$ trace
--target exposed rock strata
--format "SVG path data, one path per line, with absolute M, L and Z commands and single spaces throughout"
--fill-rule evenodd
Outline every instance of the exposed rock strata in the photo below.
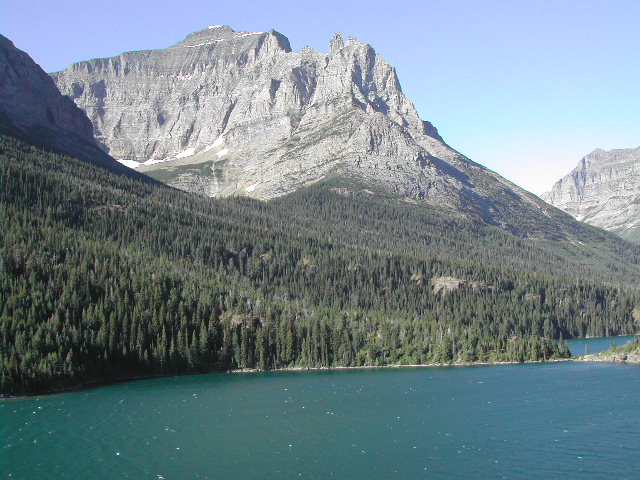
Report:
M 622 236 L 631 240 L 640 241 L 640 147 L 633 149 L 618 149 L 607 151 L 597 149 L 582 158 L 574 170 L 556 183 L 550 192 L 543 195 L 544 199 L 581 221 L 618 233 Z
M 50 77 L 24 52 L 15 47 L 9 39 L 0 34 L 0 133 L 23 138 L 33 144 L 77 157 L 109 168 L 115 171 L 126 173 L 132 173 L 100 150 L 94 141 L 92 124 L 83 111 L 75 105 L 71 99 L 62 95 Z
M 17 126 L 27 129 L 36 126 L 59 130 L 93 142 L 93 135 L 91 122 L 77 106 L 68 97 L 62 96 L 52 80 L 26 53 L 16 48 L 10 40 L 0 34 L 0 111 Z
M 544 217 L 545 224 L 561 224 L 565 217 L 535 197 L 448 147 L 431 124 L 421 120 L 411 101 L 402 92 L 395 70 L 368 45 L 336 34 L 330 43 L 328 55 L 307 47 L 293 53 L 286 37 L 277 32 L 235 32 L 230 27 L 218 26 L 188 35 L 186 39 L 167 49 L 124 53 L 116 57 L 81 62 L 52 75 L 60 89 L 85 110 L 93 123 L 96 137 L 103 149 L 123 162 L 174 186 L 208 196 L 245 195 L 268 200 L 330 176 L 348 177 L 416 201 L 437 204 L 524 235 L 532 231 L 528 226 Z

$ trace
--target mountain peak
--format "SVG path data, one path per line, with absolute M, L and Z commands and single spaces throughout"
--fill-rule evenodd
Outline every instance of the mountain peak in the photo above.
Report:
M 203 29 L 192 33 L 186 36 L 185 39 L 176 44 L 171 48 L 193 48 L 211 46 L 218 46 L 223 47 L 229 44 L 237 45 L 239 43 L 242 45 L 261 44 L 271 39 L 275 47 L 286 53 L 291 51 L 289 40 L 282 34 L 272 29 L 267 32 L 234 31 L 230 26 L 224 25 L 213 25 Z
M 370 187 L 415 201 L 441 205 L 504 227 L 519 221 L 523 205 L 531 207 L 526 216 L 534 217 L 547 208 L 543 202 L 476 164 L 445 144 L 432 124 L 421 119 L 412 102 L 403 94 L 394 68 L 369 45 L 349 36 L 346 46 L 340 32 L 332 36 L 328 56 L 310 48 L 292 53 L 288 39 L 278 32 L 236 32 L 228 26 L 214 26 L 191 34 L 172 48 L 86 62 L 86 68 L 72 68 L 52 74 L 60 90 L 71 95 L 93 121 L 97 139 L 111 155 L 175 187 L 208 196 L 246 195 L 266 200 L 286 194 L 329 177 L 352 178 Z
M 29 129 L 35 127 L 41 127 L 62 132 L 79 137 L 90 142 L 94 142 L 91 123 L 84 113 L 68 98 L 61 95 L 51 78 L 24 52 L 16 47 L 8 38 L 0 35 L 0 71 L 2 75 L 0 82 L 0 113 L 17 127 L 24 129 Z
M 640 148 L 632 149 L 613 149 L 608 151 L 598 148 L 582 158 L 571 172 L 554 184 L 551 191 L 543 195 L 544 199 L 578 219 L 592 225 L 619 233 L 622 237 L 632 241 L 640 242 L 640 198 L 637 194 L 640 190 Z
M 91 122 L 84 112 L 68 97 L 61 94 L 53 81 L 29 55 L 16 47 L 8 38 L 0 35 L 0 133 L 20 138 L 34 145 L 64 153 L 107 168 L 120 173 L 134 174 L 137 178 L 142 176 L 122 166 L 99 149 L 95 141 Z
M 256 37 L 265 33 L 263 32 L 257 32 L 235 31 L 230 27 L 225 25 L 223 26 L 211 26 L 201 30 L 192 33 L 186 36 L 186 38 L 174 46 L 179 47 L 194 47 L 214 44 L 220 42 L 231 40 L 246 39 L 251 39 L 247 37 Z
M 332 38 L 329 45 L 329 54 L 332 55 L 334 54 L 344 47 L 344 41 L 340 32 L 336 32 Z

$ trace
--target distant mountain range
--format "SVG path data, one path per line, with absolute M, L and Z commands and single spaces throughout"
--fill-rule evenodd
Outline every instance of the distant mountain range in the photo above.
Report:
M 571 172 L 554 184 L 550 192 L 544 194 L 542 198 L 580 220 L 616 233 L 628 240 L 640 243 L 640 147 L 633 149 L 616 149 L 609 151 L 597 149 L 585 156 Z

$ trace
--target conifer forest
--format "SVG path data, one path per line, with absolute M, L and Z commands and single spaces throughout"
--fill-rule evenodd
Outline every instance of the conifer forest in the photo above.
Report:
M 430 205 L 410 205 L 389 194 L 375 194 L 343 180 L 325 181 L 269 202 L 240 198 L 214 199 L 198 197 L 149 181 L 133 178 L 66 156 L 35 148 L 20 140 L 4 136 L 0 140 L 0 391 L 4 395 L 43 393 L 139 377 L 248 369 L 269 369 L 440 363 L 517 362 L 545 360 L 569 356 L 563 338 L 627 334 L 635 332 L 633 312 L 640 304 L 637 283 L 640 279 L 640 248 L 586 225 L 560 239 L 535 230 L 522 237 Z

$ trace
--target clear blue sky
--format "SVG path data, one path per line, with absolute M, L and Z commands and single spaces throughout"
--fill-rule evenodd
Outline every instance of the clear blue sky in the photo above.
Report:
M 226 24 L 237 30 L 264 31 L 273 28 L 288 36 L 294 51 L 308 45 L 326 53 L 329 40 L 335 31 L 371 44 L 397 71 L 405 94 L 413 100 L 422 118 L 433 122 L 450 146 L 535 193 L 542 193 L 577 164 L 580 158 L 595 148 L 627 148 L 640 146 L 640 1 L 588 1 L 463 0 L 457 1 L 348 0 L 336 1 L 272 0 L 268 1 L 144 0 L 120 1 L 0 0 L 0 32 L 33 57 L 47 72 L 63 69 L 76 61 L 119 54 L 124 51 L 168 47 L 188 34 L 214 24 Z

